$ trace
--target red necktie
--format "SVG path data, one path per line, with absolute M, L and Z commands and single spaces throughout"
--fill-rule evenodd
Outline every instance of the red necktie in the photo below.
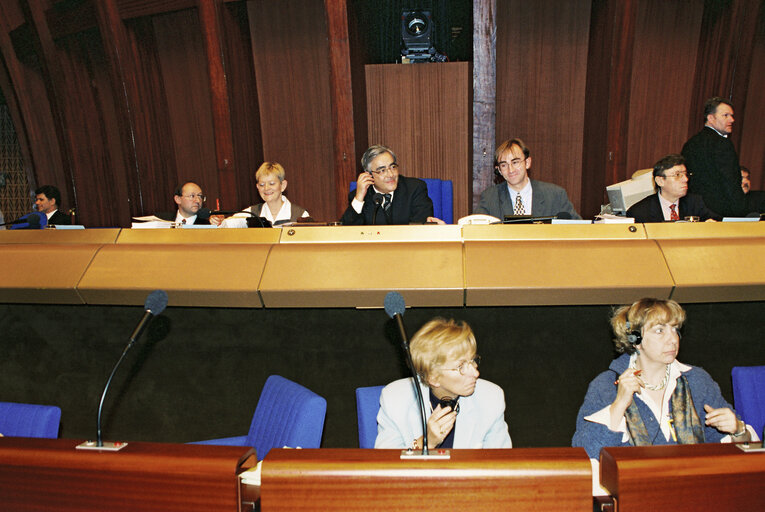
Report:
M 679 220 L 679 216 L 676 209 L 676 204 L 672 204 L 669 206 L 670 210 L 670 219 L 671 221 L 675 221 Z

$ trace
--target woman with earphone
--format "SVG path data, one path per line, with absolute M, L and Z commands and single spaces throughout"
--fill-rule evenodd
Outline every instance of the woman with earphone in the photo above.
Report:
M 611 318 L 615 348 L 621 355 L 610 364 L 609 370 L 600 374 L 591 382 L 578 415 L 572 446 L 584 447 L 590 458 L 597 459 L 601 448 L 608 446 L 633 446 L 727 442 L 746 442 L 758 439 L 753 429 L 741 420 L 722 396 L 718 385 L 704 369 L 679 362 L 676 358 L 679 349 L 680 329 L 685 319 L 685 312 L 676 301 L 644 298 L 631 305 L 618 308 Z

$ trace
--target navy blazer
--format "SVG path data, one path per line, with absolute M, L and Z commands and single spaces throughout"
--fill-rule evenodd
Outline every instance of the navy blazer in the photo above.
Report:
M 379 206 L 375 220 L 376 225 L 404 225 L 412 223 L 425 223 L 429 217 L 434 215 L 433 204 L 427 193 L 427 187 L 424 181 L 399 175 L 397 185 L 388 214 Z M 371 225 L 375 210 L 375 206 L 373 198 L 375 193 L 374 188 L 370 185 L 365 196 L 361 214 L 357 213 L 351 204 L 355 196 L 355 189 L 349 193 L 349 204 L 341 219 L 343 225 Z
M 60 210 L 56 210 L 47 221 L 47 225 L 71 225 L 71 217 L 65 213 Z
M 640 223 L 664 222 L 665 221 L 657 192 L 645 198 L 631 206 L 627 211 L 626 216 L 635 218 L 635 222 Z M 702 197 L 695 194 L 688 193 L 686 196 L 680 198 L 678 202 L 678 215 L 681 220 L 687 216 L 699 216 L 701 221 L 705 221 L 709 219 L 721 220 L 720 216 L 707 208 Z
M 553 184 L 531 179 L 532 195 L 531 216 L 553 216 L 563 212 L 568 213 L 572 219 L 581 219 L 581 216 L 577 213 L 569 199 L 565 190 L 561 187 Z M 514 211 L 513 204 L 508 190 L 506 180 L 483 191 L 481 195 L 480 202 L 474 213 L 491 215 L 503 220 L 505 215 L 513 215 Z

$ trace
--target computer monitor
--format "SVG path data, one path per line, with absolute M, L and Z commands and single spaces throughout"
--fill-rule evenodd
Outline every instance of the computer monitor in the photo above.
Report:
M 639 201 L 655 192 L 653 175 L 649 172 L 632 179 L 627 180 L 611 185 L 607 186 L 607 193 L 613 212 L 625 212 L 633 205 Z

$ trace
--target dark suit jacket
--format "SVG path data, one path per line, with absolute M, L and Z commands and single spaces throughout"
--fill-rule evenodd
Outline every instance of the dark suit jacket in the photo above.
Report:
M 643 199 L 629 208 L 626 215 L 628 217 L 634 217 L 636 222 L 640 223 L 665 222 L 660 202 L 657 192 Z M 699 216 L 701 221 L 705 221 L 709 219 L 721 220 L 720 216 L 707 208 L 702 197 L 695 194 L 689 193 L 678 201 L 678 214 L 681 220 L 687 216 Z
M 535 180 L 531 180 L 532 194 L 531 216 L 554 216 L 561 212 L 567 212 L 574 219 L 581 219 L 569 199 L 565 190 L 561 187 L 550 183 Z M 513 204 L 505 181 L 486 189 L 481 195 L 479 205 L 474 213 L 491 215 L 503 220 L 505 215 L 513 215 Z
M 747 204 L 747 199 L 741 188 L 741 178 L 739 162 L 734 146 L 730 139 L 721 136 L 713 129 L 705 126 L 701 131 L 686 142 L 682 149 L 682 154 L 686 160 L 686 167 L 692 174 L 689 180 L 689 192 L 702 196 L 705 204 L 712 210 L 724 216 L 745 216 L 749 211 Z
M 48 219 L 47 224 L 50 225 L 71 225 L 71 217 L 60 210 L 56 210 L 50 218 Z
M 155 216 L 160 219 L 173 222 L 175 221 L 177 215 L 177 211 L 172 212 L 164 212 L 156 213 Z M 194 223 L 196 225 L 209 225 L 209 219 L 201 219 L 197 216 Z
M 396 188 L 388 216 L 380 206 L 375 220 L 377 225 L 403 225 L 413 223 L 423 223 L 427 221 L 427 217 L 433 216 L 433 204 L 427 193 L 427 187 L 424 181 L 399 175 L 398 183 Z M 349 193 L 349 204 L 341 219 L 343 225 L 371 225 L 375 208 L 373 197 L 375 193 L 374 188 L 370 185 L 365 196 L 361 214 L 356 213 L 351 204 L 355 196 L 355 190 Z

